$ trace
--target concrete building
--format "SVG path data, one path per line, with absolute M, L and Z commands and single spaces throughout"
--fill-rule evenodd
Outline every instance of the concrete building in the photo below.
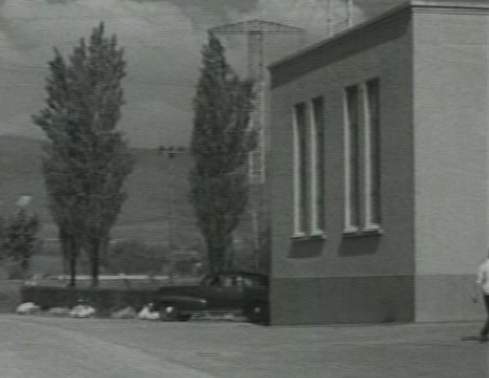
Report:
M 271 66 L 271 172 L 273 252 L 272 262 L 271 315 L 273 324 L 348 322 L 443 321 L 476 319 L 485 315 L 481 305 L 472 303 L 476 267 L 485 256 L 488 246 L 489 180 L 488 147 L 489 3 L 485 0 L 459 1 L 411 0 L 374 19 L 279 61 Z

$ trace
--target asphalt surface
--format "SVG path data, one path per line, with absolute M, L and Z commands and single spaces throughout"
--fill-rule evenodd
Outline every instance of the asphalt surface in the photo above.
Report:
M 68 327 L 57 327 L 55 318 L 43 322 L 35 319 L 0 317 L 0 378 L 56 378 L 60 377 L 87 378 L 103 377 L 132 378 L 140 377 L 177 378 L 209 378 L 209 375 L 166 361 L 132 347 L 126 347 L 122 342 L 118 343 L 107 341 L 102 337 L 85 332 L 81 326 L 84 320 L 72 324 Z M 86 320 L 84 326 L 91 328 L 97 325 L 97 321 Z
M 265 378 L 269 377 L 312 378 L 409 378 L 413 377 L 454 378 L 489 378 L 489 344 L 481 344 L 476 341 L 463 341 L 462 338 L 477 334 L 479 324 L 468 323 L 303 327 L 264 327 L 238 322 L 194 321 L 183 323 L 150 322 L 134 320 L 74 319 L 6 315 L 0 317 L 0 378 L 16 377 L 55 378 L 61 377 L 86 378 L 110 377 L 125 378 L 149 377 L 190 378 Z

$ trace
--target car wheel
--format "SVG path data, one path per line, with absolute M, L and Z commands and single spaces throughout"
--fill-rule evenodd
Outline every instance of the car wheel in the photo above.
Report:
M 191 315 L 189 314 L 178 314 L 178 320 L 181 321 L 187 321 L 191 319 Z
M 171 321 L 175 321 L 178 320 L 178 308 L 173 304 L 163 304 L 160 309 L 160 316 L 161 320 Z
M 175 304 L 163 304 L 161 307 L 160 312 L 160 316 L 161 320 L 172 321 L 188 321 L 191 317 L 191 315 L 187 314 L 181 314 L 178 308 Z
M 256 302 L 254 303 L 253 303 L 247 308 L 246 315 L 249 321 L 255 323 L 261 323 L 268 324 L 269 318 L 268 310 L 268 306 L 266 303 L 260 302 Z

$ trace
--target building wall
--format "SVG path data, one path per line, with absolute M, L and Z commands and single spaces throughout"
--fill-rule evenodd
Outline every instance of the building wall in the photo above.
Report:
M 368 322 L 412 320 L 414 316 L 414 202 L 414 187 L 412 147 L 412 47 L 410 13 L 407 9 L 345 34 L 272 67 L 272 117 L 271 198 L 273 219 L 272 228 L 272 323 L 285 324 L 342 322 Z M 343 90 L 347 85 L 358 84 L 375 77 L 380 78 L 381 87 L 382 199 L 383 235 L 343 236 L 344 212 Z M 309 100 L 320 95 L 324 96 L 325 104 L 326 174 L 325 210 L 326 239 L 293 239 L 293 168 L 292 108 L 296 103 Z
M 416 320 L 467 320 L 481 317 L 484 313 L 480 305 L 473 304 L 470 299 L 474 292 L 474 276 L 477 265 L 486 255 L 488 243 L 488 153 L 487 143 L 488 117 L 488 59 L 489 9 L 437 8 L 414 7 L 414 88 L 415 168 L 416 195 L 415 199 L 416 289 Z

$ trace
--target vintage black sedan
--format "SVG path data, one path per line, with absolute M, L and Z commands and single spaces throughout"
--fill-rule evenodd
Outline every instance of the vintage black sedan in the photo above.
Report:
M 268 323 L 269 319 L 268 282 L 268 277 L 257 273 L 237 272 L 227 272 L 213 275 L 206 275 L 198 285 L 174 286 L 170 285 L 161 287 L 156 293 L 153 301 L 155 309 L 160 312 L 161 319 L 168 320 L 178 320 L 182 321 L 189 320 L 193 314 L 204 313 L 240 313 L 247 317 L 250 321 L 260 323 Z

